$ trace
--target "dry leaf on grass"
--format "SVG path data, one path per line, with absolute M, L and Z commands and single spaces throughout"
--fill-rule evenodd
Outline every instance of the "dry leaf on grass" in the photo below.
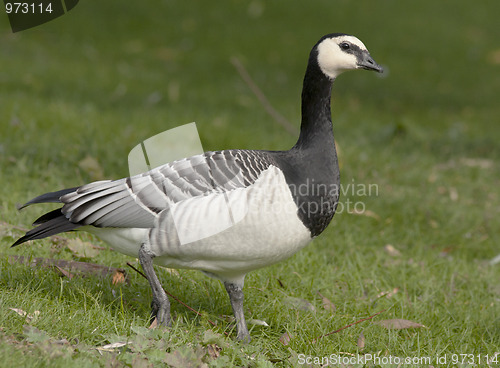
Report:
M 214 344 L 219 344 L 219 345 L 223 344 L 224 340 L 224 336 L 218 333 L 217 333 L 210 329 L 204 331 L 201 341 L 203 345 Z
M 397 330 L 413 328 L 423 328 L 427 327 L 423 325 L 409 320 L 403 319 L 386 319 L 388 320 L 383 320 L 375 322 L 374 323 L 379 325 L 387 329 L 393 329 Z
M 384 249 L 387 253 L 389 255 L 393 257 L 396 257 L 401 256 L 401 252 L 392 245 L 390 244 L 386 244 L 388 245 L 385 245 Z
M 149 329 L 153 329 L 157 327 L 158 325 L 157 319 L 156 316 L 148 328 Z
M 440 228 L 439 227 L 439 223 L 437 221 L 430 219 L 429 221 L 429 225 L 434 229 Z
M 335 312 L 336 308 L 335 304 L 332 302 L 318 291 L 318 295 L 322 298 L 322 304 L 324 309 L 328 311 Z
M 494 257 L 494 258 L 490 260 L 490 264 L 492 265 L 496 265 L 496 264 L 500 263 L 500 254 Z
M 174 368 L 204 368 L 209 366 L 202 361 L 205 354 L 202 347 L 198 346 L 194 348 L 189 347 L 179 348 L 171 353 L 167 353 L 164 362 L 170 366 Z
M 494 167 L 495 166 L 495 162 L 494 161 L 490 159 L 474 158 L 462 158 L 460 161 L 463 165 L 471 167 L 477 167 L 483 169 L 489 169 Z
M 37 328 L 31 325 L 24 325 L 23 328 L 23 334 L 26 338 L 26 340 L 30 343 L 38 344 L 42 344 L 47 342 L 50 340 L 50 336 L 45 331 L 37 329 Z
M 358 338 L 357 342 L 357 346 L 360 351 L 363 351 L 365 346 L 365 338 L 363 332 L 361 332 Z
M 99 351 L 113 351 L 113 349 L 117 349 L 122 347 L 125 346 L 131 342 L 114 342 L 116 343 L 107 344 L 103 346 L 95 348 Z
M 1 221 L 0 222 L 0 238 L 7 237 L 13 237 L 13 233 L 12 232 L 13 226 L 5 222 Z
M 222 348 L 216 344 L 209 344 L 206 346 L 206 350 L 208 355 L 211 359 L 217 359 L 220 355 L 221 350 L 222 352 Z
M 376 213 L 370 210 L 360 210 L 354 209 L 351 213 L 355 215 L 359 215 L 363 216 L 370 217 L 377 220 L 378 221 L 381 219 L 379 215 Z
M 78 238 L 76 238 L 67 240 L 67 246 L 70 250 L 76 257 L 83 258 L 93 258 L 99 254 L 99 250 L 94 247 L 91 243 L 85 242 Z
M 253 325 L 260 326 L 269 327 L 268 323 L 265 321 L 257 319 L 248 319 L 247 322 L 248 325 Z M 234 316 L 228 315 L 221 315 L 221 318 L 225 320 L 227 322 L 231 323 L 235 322 L 235 320 Z
M 116 269 L 112 275 L 112 284 L 115 285 L 120 285 L 125 283 L 126 281 L 126 274 L 124 270 Z
M 290 335 L 286 332 L 280 336 L 279 340 L 284 346 L 288 346 L 291 339 Z
M 376 297 L 376 298 L 387 297 L 385 298 L 390 298 L 399 292 L 399 288 L 395 288 L 391 291 L 386 291 L 379 293 Z
M 257 319 L 248 319 L 247 322 L 248 324 L 260 326 L 269 327 L 268 323 L 265 321 Z
M 449 196 L 452 201 L 457 201 L 459 197 L 457 189 L 454 187 L 450 187 L 449 190 Z
M 132 357 L 131 367 L 136 368 L 151 368 L 155 366 L 144 356 L 138 355 L 134 355 L 133 359 Z M 107 367 L 113 367 L 118 366 L 120 365 L 116 365 L 110 364 L 109 361 Z
M 24 317 L 26 318 L 26 322 L 29 323 L 35 319 L 39 316 L 41 312 L 39 310 L 35 310 L 33 313 L 29 314 L 25 311 L 21 309 L 17 308 L 8 308 L 13 311 L 22 317 Z
M 315 307 L 308 301 L 304 299 L 295 297 L 287 296 L 283 301 L 285 305 L 294 308 L 298 310 L 313 312 L 315 312 Z
M 79 161 L 78 165 L 85 173 L 89 175 L 91 181 L 96 181 L 104 179 L 104 174 L 102 169 L 100 165 L 96 159 L 89 155 L 88 154 L 85 158 L 80 161 Z
M 168 273 L 173 276 L 180 277 L 180 274 L 178 270 L 171 268 L 161 268 L 164 270 Z

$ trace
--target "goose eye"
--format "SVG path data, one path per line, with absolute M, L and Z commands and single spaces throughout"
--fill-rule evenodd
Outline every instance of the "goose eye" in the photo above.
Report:
M 343 50 L 347 50 L 351 47 L 350 46 L 348 43 L 344 42 L 340 44 L 340 48 Z

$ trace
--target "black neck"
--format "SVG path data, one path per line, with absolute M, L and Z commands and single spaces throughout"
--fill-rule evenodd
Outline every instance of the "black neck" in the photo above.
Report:
M 284 168 L 285 177 L 290 186 L 292 195 L 298 206 L 298 216 L 311 233 L 311 236 L 317 236 L 324 230 L 334 215 L 338 199 L 338 188 L 340 181 L 338 163 L 334 140 L 330 109 L 331 99 L 332 81 L 321 71 L 317 63 L 317 54 L 313 48 L 305 75 L 302 94 L 302 118 L 300 135 L 296 144 L 291 150 L 292 154 L 288 156 Z M 304 189 L 305 185 L 307 193 L 296 193 L 297 186 Z
M 333 81 L 323 74 L 316 62 L 316 55 L 311 55 L 304 79 L 302 94 L 302 119 L 299 138 L 294 148 L 305 149 L 311 149 L 315 147 L 333 146 L 333 136 L 330 105 L 331 103 L 331 93 Z

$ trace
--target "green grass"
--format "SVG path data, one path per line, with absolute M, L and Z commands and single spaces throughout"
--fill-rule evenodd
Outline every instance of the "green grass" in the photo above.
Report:
M 39 194 L 92 181 L 92 173 L 78 165 L 87 155 L 97 160 L 107 179 L 127 176 L 127 152 L 140 141 L 174 126 L 197 121 L 204 149 L 240 148 L 287 149 L 296 140 L 270 118 L 230 63 L 230 58 L 237 55 L 275 108 L 297 126 L 300 119 L 300 90 L 308 51 L 322 34 L 341 31 L 358 35 L 388 72 L 380 79 L 373 73 L 355 72 L 340 76 L 335 85 L 332 110 L 344 185 L 377 185 L 378 193 L 345 193 L 342 204 L 355 203 L 369 211 L 360 216 L 345 211 L 336 215 L 330 227 L 309 246 L 286 262 L 247 275 L 245 292 L 247 318 L 267 321 L 269 327 L 251 325 L 252 344 L 243 347 L 235 342 L 233 326 L 222 317 L 232 312 L 222 284 L 196 272 L 181 270 L 177 275 L 157 268 L 165 288 L 203 315 L 198 316 L 175 301 L 171 303 L 175 321 L 172 330 L 147 330 L 151 294 L 147 282 L 125 264 L 139 262 L 106 249 L 88 261 L 127 269 L 130 283 L 115 287 L 108 278 L 88 277 L 61 278 L 55 271 L 7 263 L 7 254 L 75 260 L 74 253 L 46 239 L 10 249 L 10 245 L 22 232 L 0 225 L 0 366 L 147 366 L 166 362 L 172 366 L 199 366 L 202 361 L 212 366 L 300 366 L 299 355 L 323 357 L 332 354 L 375 354 L 408 357 L 447 356 L 449 364 L 453 354 L 494 354 L 500 345 L 500 266 L 488 262 L 500 253 L 500 109 L 499 2 L 487 1 L 480 6 L 466 1 L 421 2 L 317 1 L 292 6 L 286 1 L 254 2 L 155 2 L 155 9 L 138 2 L 82 2 L 65 16 L 34 29 L 12 35 L 5 18 L 0 25 L 0 221 L 27 228 L 33 219 L 53 206 L 37 206 L 18 212 L 15 206 Z M 395 318 L 407 319 L 422 324 L 424 328 L 388 330 L 374 322 Z M 316 338 L 386 309 L 382 314 L 311 343 Z M 8 308 L 41 312 L 30 324 Z M 96 347 L 119 341 L 130 341 L 126 347 L 99 353 Z M 290 298 L 306 299 L 316 311 L 296 309 Z M 325 309 L 318 291 L 335 305 L 335 311 Z M 390 255 L 383 247 L 391 243 L 401 255 Z M 287 347 L 278 340 L 285 332 L 292 337 Z M 356 343 L 362 331 L 366 340 L 362 352 Z M 81 234 L 77 235 L 102 247 L 98 239 Z M 206 351 L 221 348 L 217 360 Z

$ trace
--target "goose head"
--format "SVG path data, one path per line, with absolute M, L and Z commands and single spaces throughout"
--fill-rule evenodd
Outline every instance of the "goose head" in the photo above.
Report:
M 351 35 L 337 33 L 327 35 L 321 38 L 313 49 L 316 51 L 318 65 L 322 72 L 328 77 L 333 80 L 340 74 L 345 71 L 359 69 L 372 70 L 381 73 L 384 69 L 374 61 L 364 44 L 357 38 Z

